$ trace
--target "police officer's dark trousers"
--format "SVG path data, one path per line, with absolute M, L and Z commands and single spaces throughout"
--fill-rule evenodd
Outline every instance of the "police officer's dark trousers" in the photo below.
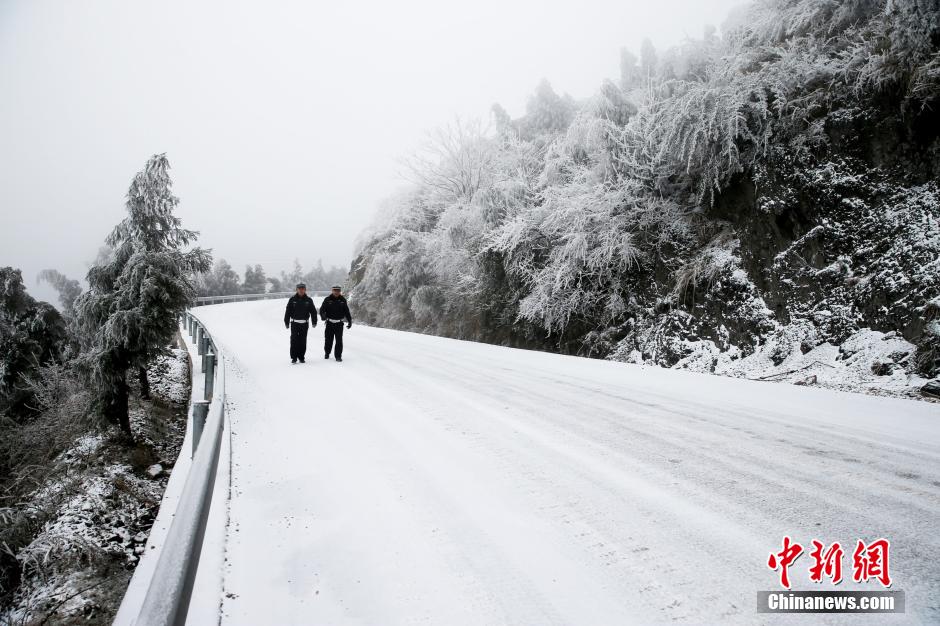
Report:
M 325 323 L 325 342 L 324 347 L 325 353 L 328 357 L 333 349 L 335 339 L 335 356 L 342 359 L 343 345 L 343 331 L 344 325 L 342 322 L 338 323 L 327 321 Z
M 301 359 L 305 358 L 307 337 L 309 326 L 308 322 L 300 323 L 291 321 L 290 357 L 293 359 Z

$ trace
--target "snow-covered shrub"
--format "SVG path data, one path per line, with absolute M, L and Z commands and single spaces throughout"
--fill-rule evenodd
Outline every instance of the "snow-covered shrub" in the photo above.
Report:
M 6 510 L 7 519 L 0 523 L 0 546 L 5 546 L 6 556 L 0 556 L 0 602 L 19 583 L 21 564 L 7 557 L 16 556 L 16 550 L 30 541 L 47 514 L 51 515 L 53 511 L 33 510 L 27 514 L 21 509 L 23 498 L 48 479 L 56 470 L 55 459 L 64 451 L 73 445 L 77 438 L 91 427 L 89 418 L 91 397 L 72 367 L 56 363 L 50 363 L 24 377 L 23 382 L 31 398 L 30 405 L 34 415 L 16 420 L 0 412 L 0 494 L 0 511 Z
M 422 148 L 405 163 L 411 177 L 419 186 L 432 192 L 444 202 L 460 200 L 470 202 L 478 190 L 486 184 L 490 169 L 490 161 L 493 157 L 492 141 L 478 120 L 458 121 L 437 129 L 430 134 Z
M 27 414 L 36 410 L 31 406 L 34 398 L 23 377 L 34 376 L 41 366 L 60 361 L 66 351 L 68 340 L 65 320 L 49 303 L 35 301 L 25 290 L 20 270 L 10 267 L 0 268 L 0 412 L 7 411 L 18 415 Z
M 729 19 L 725 27 L 732 37 L 750 46 L 773 44 L 782 44 L 805 37 L 835 37 L 859 23 L 863 23 L 879 15 L 887 3 L 883 0 L 757 0 L 741 7 Z
M 419 328 L 432 326 L 435 321 L 439 319 L 445 306 L 444 294 L 441 289 L 433 286 L 424 285 L 416 289 L 411 299 L 410 307 L 415 317 L 415 322 L 418 324 Z
M 733 177 L 752 167 L 767 148 L 771 133 L 769 95 L 760 82 L 736 73 L 734 80 L 718 79 L 706 82 L 678 82 L 668 85 L 669 96 L 657 100 L 641 111 L 624 132 L 625 154 L 623 167 L 652 171 L 656 177 L 652 182 L 660 189 L 666 188 L 668 180 L 679 174 L 690 176 L 693 183 L 698 201 L 713 200 L 715 193 L 724 189 Z
M 874 19 L 859 22 L 859 35 L 842 55 L 843 72 L 847 80 L 853 83 L 861 94 L 881 94 L 894 91 L 926 104 L 937 99 L 940 74 L 940 59 L 937 48 L 940 37 L 940 6 L 933 0 L 889 0 L 864 3 L 877 10 Z M 869 9 L 867 17 L 872 17 Z
M 680 300 L 689 299 L 694 304 L 697 288 L 707 292 L 721 275 L 732 272 L 740 266 L 740 260 L 735 254 L 735 250 L 740 246 L 740 242 L 727 232 L 722 232 L 700 250 L 688 261 L 675 271 L 673 295 Z

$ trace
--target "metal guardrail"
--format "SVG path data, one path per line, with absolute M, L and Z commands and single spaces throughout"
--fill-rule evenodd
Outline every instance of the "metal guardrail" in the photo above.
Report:
M 183 319 L 184 327 L 193 340 L 202 362 L 201 368 L 205 377 L 204 400 L 193 405 L 192 460 L 177 506 L 174 517 L 162 547 L 139 613 L 134 623 L 143 626 L 169 626 L 185 624 L 197 571 L 219 464 L 224 425 L 225 371 L 222 361 L 222 353 L 202 323 L 191 311 L 187 311 Z
M 250 301 L 283 298 L 288 298 L 296 293 L 292 291 L 286 292 L 277 292 L 258 294 L 241 294 L 218 296 L 207 296 L 197 297 L 195 301 L 195 306 L 224 303 L 229 302 Z M 312 297 L 322 297 L 329 295 L 330 291 L 308 291 L 308 295 Z

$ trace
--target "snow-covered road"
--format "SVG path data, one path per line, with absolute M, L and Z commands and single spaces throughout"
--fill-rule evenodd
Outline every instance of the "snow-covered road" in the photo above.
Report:
M 940 622 L 940 405 L 693 374 L 512 349 L 358 326 L 347 331 L 344 363 L 322 359 L 322 325 L 311 331 L 307 364 L 290 365 L 280 300 L 201 307 L 196 312 L 227 352 L 227 396 L 233 436 L 233 477 L 222 624 L 507 624 L 530 625 L 567 624 L 820 622 L 825 616 L 757 616 L 755 591 L 778 589 L 777 575 L 765 563 L 787 534 L 808 548 L 790 571 L 794 589 L 808 589 L 809 547 L 813 538 L 846 546 L 844 590 L 881 588 L 852 582 L 852 551 L 857 539 L 889 538 L 893 589 L 906 591 L 908 611 L 905 615 L 843 617 L 844 623 Z

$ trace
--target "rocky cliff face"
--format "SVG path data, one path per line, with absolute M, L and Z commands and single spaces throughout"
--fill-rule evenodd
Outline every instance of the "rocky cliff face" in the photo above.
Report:
M 747 353 L 751 343 L 785 326 L 803 352 L 825 343 L 840 345 L 864 328 L 896 333 L 919 347 L 916 353 L 903 358 L 903 367 L 929 377 L 937 372 L 937 335 L 933 327 L 940 287 L 940 193 L 936 179 L 938 164 L 938 115 L 926 109 L 907 116 L 894 112 L 856 114 L 834 112 L 825 126 L 830 148 L 817 158 L 800 160 L 780 149 L 751 176 L 742 177 L 721 195 L 705 219 L 727 225 L 722 232 L 727 248 L 740 262 L 727 266 L 727 279 L 713 283 L 695 298 L 684 297 L 681 308 L 692 314 L 701 327 L 695 335 L 713 340 L 722 350 L 734 346 Z M 766 317 L 755 313 L 757 306 L 744 304 L 758 299 L 766 306 Z M 733 278 L 739 268 L 745 271 L 739 282 Z M 728 333 L 715 332 L 724 325 Z

